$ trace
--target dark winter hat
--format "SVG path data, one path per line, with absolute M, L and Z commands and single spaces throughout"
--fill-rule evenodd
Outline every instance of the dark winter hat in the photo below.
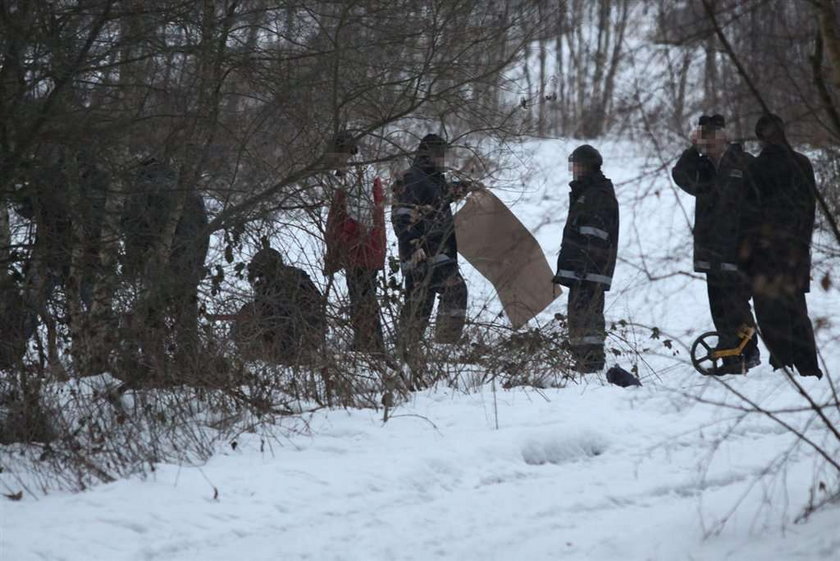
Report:
M 573 151 L 569 157 L 569 162 L 581 164 L 586 166 L 590 169 L 600 169 L 603 163 L 602 155 L 593 146 L 586 144 L 580 146 Z
M 725 120 L 723 116 L 719 114 L 715 114 L 710 116 L 705 114 L 701 115 L 698 121 L 698 125 L 702 128 L 713 130 L 716 130 L 725 128 Z
M 255 254 L 248 266 L 248 279 L 251 283 L 258 277 L 272 277 L 279 273 L 283 266 L 283 260 L 281 255 L 277 250 L 270 248 L 263 248 Z
M 421 140 L 417 151 L 419 155 L 434 156 L 439 156 L 444 155 L 448 147 L 448 143 L 441 136 L 431 133 L 433 134 L 428 134 Z
M 333 138 L 330 144 L 330 151 L 336 153 L 341 153 L 354 155 L 358 153 L 358 145 L 357 141 L 349 131 L 341 131 Z
M 757 138 L 763 141 L 781 143 L 785 142 L 784 122 L 778 115 L 770 113 L 766 113 L 759 118 L 755 127 L 755 133 Z

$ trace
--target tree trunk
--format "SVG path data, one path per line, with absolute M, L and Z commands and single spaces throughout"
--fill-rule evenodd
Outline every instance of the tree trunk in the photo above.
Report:
M 547 105 L 546 92 L 546 64 L 547 54 L 546 39 L 540 36 L 538 49 L 539 65 L 539 94 L 538 117 L 538 132 L 540 136 L 544 136 L 546 132 L 546 109 Z M 539 2 L 538 13 L 541 22 L 544 16 L 543 2 Z
M 566 135 L 568 124 L 567 120 L 568 108 L 568 102 L 566 90 L 566 83 L 563 44 L 563 37 L 566 32 L 563 22 L 563 10 L 566 4 L 561 4 L 558 9 L 558 20 L 557 33 L 555 41 L 555 56 L 557 63 L 557 78 L 556 82 L 557 94 L 557 100 L 555 104 L 555 116 L 553 120 L 554 130 L 554 134 L 559 135 Z
M 719 79 L 718 75 L 717 56 L 716 52 L 714 48 L 715 38 L 711 36 L 707 41 L 705 49 L 704 86 L 704 103 L 706 107 L 716 107 L 718 103 L 718 85 Z
M 833 71 L 833 80 L 836 93 L 840 91 L 840 29 L 838 29 L 838 16 L 832 0 L 820 0 L 818 7 L 819 24 L 828 61 Z
M 7 202 L 0 197 L 0 265 L 4 269 L 0 272 L 0 276 L 5 276 L 7 268 L 11 258 L 11 230 L 10 219 Z
M 532 79 L 530 69 L 530 45 L 526 44 L 523 49 L 523 70 L 526 87 L 526 92 L 523 101 L 522 106 L 525 113 L 524 121 L 526 125 L 526 129 L 530 130 L 532 123 L 533 111 L 532 113 L 533 99 L 534 98 Z

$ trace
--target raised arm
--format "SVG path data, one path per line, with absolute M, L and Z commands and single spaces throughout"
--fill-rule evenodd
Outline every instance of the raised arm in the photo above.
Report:
M 676 184 L 684 191 L 693 196 L 706 193 L 710 190 L 714 182 L 715 172 L 714 164 L 710 161 L 708 157 L 701 155 L 696 148 L 693 146 L 684 151 L 672 170 L 672 176 Z

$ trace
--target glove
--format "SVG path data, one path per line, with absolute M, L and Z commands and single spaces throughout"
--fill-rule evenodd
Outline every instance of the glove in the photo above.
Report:
M 471 180 L 466 182 L 465 183 L 465 188 L 467 192 L 471 192 L 481 190 L 486 188 L 482 182 L 475 180 Z
M 415 267 L 428 258 L 425 252 L 422 248 L 417 248 L 410 258 L 410 263 Z
M 701 137 L 701 131 L 699 128 L 695 128 L 690 132 L 689 139 L 692 145 L 697 146 L 698 142 Z
M 410 220 L 410 224 L 414 225 L 418 223 L 427 215 L 433 212 L 434 208 L 430 205 L 418 205 L 411 208 Z
M 463 198 L 472 192 L 480 190 L 485 188 L 481 182 L 473 180 L 462 180 L 452 184 L 452 195 L 456 200 Z

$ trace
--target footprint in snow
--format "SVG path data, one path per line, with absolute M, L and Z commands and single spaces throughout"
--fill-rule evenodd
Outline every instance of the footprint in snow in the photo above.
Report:
M 607 439 L 600 434 L 590 431 L 586 431 L 573 434 L 547 434 L 536 437 L 529 437 L 522 446 L 522 456 L 526 464 L 532 465 L 559 464 L 565 463 L 579 459 L 602 455 L 608 446 Z

